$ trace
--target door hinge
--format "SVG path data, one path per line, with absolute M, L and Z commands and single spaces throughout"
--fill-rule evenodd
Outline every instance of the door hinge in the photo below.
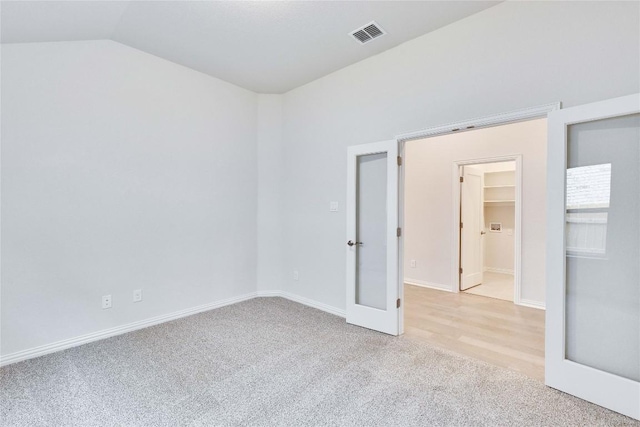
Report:
M 464 181 L 464 177 L 462 176 L 460 176 L 460 183 L 463 183 Z
M 402 158 L 401 156 L 397 156 L 397 165 L 400 166 L 402 165 Z
M 460 222 L 460 227 L 462 230 L 463 226 L 463 222 Z
M 459 274 L 463 274 L 463 268 L 459 268 Z
M 399 226 L 397 229 L 397 237 L 401 237 L 401 229 Z
M 397 300 L 396 307 L 399 308 L 400 308 L 401 304 L 401 300 L 398 298 Z

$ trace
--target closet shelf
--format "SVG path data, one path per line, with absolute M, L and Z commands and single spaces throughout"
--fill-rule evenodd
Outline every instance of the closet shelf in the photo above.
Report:
M 511 207 L 515 206 L 515 172 L 511 171 L 501 171 L 499 172 L 485 173 L 484 190 L 484 207 Z
M 487 205 L 496 206 L 512 206 L 515 204 L 515 200 L 486 200 L 483 202 Z

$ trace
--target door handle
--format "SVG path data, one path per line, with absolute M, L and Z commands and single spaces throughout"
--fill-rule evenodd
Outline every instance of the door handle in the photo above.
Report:
M 350 240 L 347 243 L 347 245 L 351 247 L 351 246 L 358 245 L 363 245 L 363 243 L 361 242 L 354 242 Z
M 487 233 L 485 231 L 481 231 L 480 233 L 481 235 L 485 235 Z

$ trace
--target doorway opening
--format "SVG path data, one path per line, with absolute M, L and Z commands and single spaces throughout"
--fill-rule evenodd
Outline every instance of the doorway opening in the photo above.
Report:
M 544 380 L 544 351 L 545 257 L 545 222 L 547 119 L 540 118 L 414 140 L 405 142 L 403 156 L 403 253 L 404 334 L 492 364 L 521 372 L 540 381 Z
M 460 203 L 459 261 L 460 265 L 459 290 L 471 294 L 514 302 L 518 302 L 520 294 L 515 289 L 516 267 L 520 265 L 515 256 L 520 253 L 519 223 L 516 219 L 516 206 L 520 201 L 520 176 L 517 169 L 518 157 L 516 159 L 497 162 L 458 164 L 460 179 L 459 195 Z

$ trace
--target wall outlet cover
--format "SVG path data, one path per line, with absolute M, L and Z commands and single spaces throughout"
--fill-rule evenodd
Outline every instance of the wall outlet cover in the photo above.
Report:
M 111 295 L 104 295 L 106 296 L 102 296 L 102 308 L 104 309 L 108 309 L 112 307 L 112 300 Z

